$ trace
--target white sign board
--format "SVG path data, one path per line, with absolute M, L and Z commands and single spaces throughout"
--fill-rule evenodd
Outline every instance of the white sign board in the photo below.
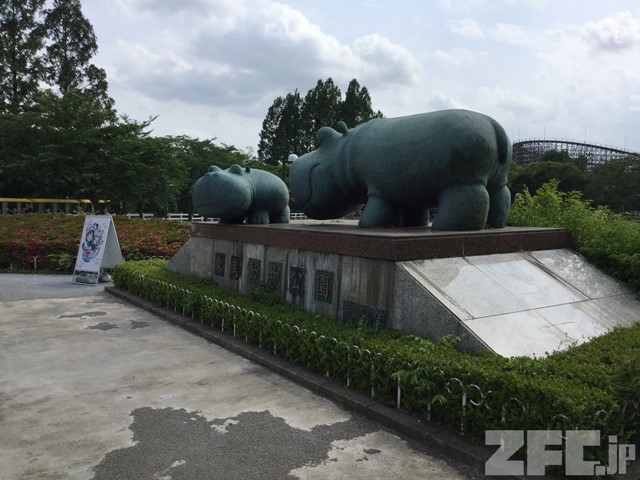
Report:
M 73 283 L 92 283 L 97 284 L 99 275 L 102 268 L 113 268 L 115 265 L 124 261 L 120 250 L 120 246 L 111 216 L 87 216 L 85 220 L 79 246 L 74 272 Z M 86 276 L 80 281 L 76 281 L 79 273 L 91 273 L 95 274 L 95 282 L 90 282 L 86 281 Z

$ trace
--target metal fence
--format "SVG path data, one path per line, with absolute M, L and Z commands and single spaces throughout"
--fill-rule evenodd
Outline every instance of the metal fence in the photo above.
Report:
M 478 383 L 448 375 L 437 365 L 413 365 L 391 355 L 322 335 L 296 325 L 269 318 L 256 312 L 143 275 L 128 272 L 129 277 L 127 288 L 130 292 L 238 337 L 280 356 L 292 358 L 297 355 L 306 359 L 306 366 L 322 372 L 328 377 L 344 382 L 348 387 L 366 389 L 371 397 L 392 398 L 397 408 L 403 408 L 406 397 L 422 397 L 422 413 L 426 421 L 431 421 L 433 414 L 446 409 L 448 418 L 453 413 L 461 434 L 467 433 L 467 423 L 471 415 L 499 428 L 516 428 L 532 408 L 526 398 L 509 397 L 501 402 L 497 393 Z M 618 435 L 623 435 L 640 413 L 640 398 L 597 411 L 593 416 L 593 425 L 620 425 Z M 548 411 L 546 417 L 546 428 L 567 430 L 590 428 L 583 418 L 581 423 L 560 412 Z M 302 353 L 296 345 L 303 345 L 306 351 Z

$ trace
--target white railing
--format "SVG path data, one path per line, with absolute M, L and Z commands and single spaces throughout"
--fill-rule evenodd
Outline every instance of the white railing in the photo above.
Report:
M 189 221 L 189 215 L 186 213 L 169 213 L 165 219 L 167 220 L 178 221 Z M 194 214 L 192 217 L 192 221 L 204 221 L 204 217 L 200 215 Z
M 186 213 L 169 213 L 162 219 L 173 221 L 189 221 L 189 215 Z M 290 216 L 290 220 L 303 220 L 308 218 L 304 213 L 300 212 L 292 212 Z M 192 215 L 192 221 L 199 221 L 197 222 L 205 221 L 205 217 L 197 214 Z M 137 213 L 128 213 L 124 215 L 130 219 L 139 219 L 140 215 Z M 148 213 L 143 213 L 143 219 L 146 220 L 152 218 L 154 218 L 154 214 Z M 207 221 L 212 222 L 216 222 L 220 220 L 217 218 L 207 218 L 206 222 Z

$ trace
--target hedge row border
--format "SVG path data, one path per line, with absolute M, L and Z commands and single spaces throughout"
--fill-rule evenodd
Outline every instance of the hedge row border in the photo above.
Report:
M 311 372 L 305 368 L 287 359 L 247 342 L 242 338 L 203 323 L 179 312 L 145 299 L 120 288 L 109 286 L 104 289 L 109 294 L 126 301 L 178 326 L 246 359 L 270 370 L 354 412 L 379 423 L 406 438 L 417 441 L 424 445 L 465 464 L 480 473 L 484 473 L 485 463 L 495 451 L 474 441 L 470 438 L 461 436 L 450 428 L 435 422 L 423 422 L 405 411 L 384 405 L 368 395 L 324 375 Z M 504 480 L 525 478 L 518 476 L 503 476 Z
M 149 299 L 177 311 L 179 305 L 183 315 L 191 315 L 192 319 L 214 324 L 214 317 L 218 328 L 224 331 L 226 319 L 226 330 L 232 328 L 234 337 L 237 334 L 249 341 L 249 337 L 262 348 L 262 324 L 273 324 L 276 330 L 288 329 L 289 336 L 279 338 L 295 338 L 307 335 L 312 347 L 321 344 L 327 346 L 332 342 L 339 348 L 341 343 L 336 339 L 327 339 L 323 336 L 277 320 L 271 320 L 255 312 L 208 297 L 151 277 L 147 277 L 129 269 L 120 272 L 120 283 L 125 285 L 134 294 L 143 295 Z M 489 411 L 499 419 L 496 428 L 508 429 L 509 425 L 504 421 L 507 408 L 511 415 L 516 411 L 528 413 L 526 405 L 517 398 L 508 398 L 499 410 L 490 407 L 487 397 L 492 393 L 470 382 L 465 385 L 461 379 L 451 377 L 446 382 L 446 394 L 451 394 L 461 407 L 459 422 L 461 435 L 465 434 L 465 416 L 471 412 L 477 415 Z M 614 431 L 610 428 L 618 424 L 622 435 L 627 420 L 632 420 L 640 413 L 639 402 L 626 402 L 625 405 L 610 405 L 611 411 L 600 409 L 592 416 L 595 422 L 603 427 L 602 431 Z M 396 360 L 391 358 L 384 358 L 382 354 L 357 347 L 344 344 L 348 354 L 357 349 L 362 360 L 362 352 L 367 352 L 367 357 L 370 361 L 371 373 L 371 397 L 375 397 L 374 386 L 374 364 L 380 367 Z M 561 428 L 565 430 L 583 427 L 578 423 L 572 423 L 570 418 L 563 414 L 547 416 L 547 429 Z M 398 369 L 393 380 L 397 385 L 397 408 L 401 407 L 401 380 L 406 380 L 419 369 L 407 363 Z M 273 344 L 273 352 L 287 355 L 287 346 Z M 327 379 L 331 374 L 344 382 L 344 372 L 330 372 L 327 366 Z M 330 350 L 322 353 L 324 362 L 333 355 Z M 427 410 L 426 421 L 430 420 L 431 399 Z M 293 358 L 292 348 L 290 344 L 288 355 Z M 611 419 L 619 414 L 620 418 L 610 423 Z M 437 368 L 432 372 L 421 372 L 428 374 L 437 374 Z M 346 382 L 349 387 L 349 375 L 347 371 Z M 255 331 L 255 324 L 259 325 L 259 331 Z M 545 426 L 538 423 L 537 428 Z M 363 388 L 362 382 L 358 387 Z M 387 378 L 386 385 L 390 383 Z M 295 344 L 296 340 L 290 341 Z

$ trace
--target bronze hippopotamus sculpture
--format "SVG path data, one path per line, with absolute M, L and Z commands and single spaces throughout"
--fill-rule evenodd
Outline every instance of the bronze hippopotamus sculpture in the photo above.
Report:
M 207 217 L 219 217 L 221 223 L 237 224 L 246 222 L 250 224 L 289 223 L 290 215 L 288 190 L 284 182 L 278 177 L 267 171 L 234 165 L 225 170 L 215 165 L 210 166 L 206 174 L 196 181 L 193 187 L 192 198 L 195 212 Z
M 505 226 L 510 206 L 510 193 L 506 185 L 511 158 L 511 144 L 503 128 L 493 119 L 480 113 L 463 110 L 446 110 L 396 118 L 373 119 L 350 130 L 343 122 L 338 122 L 337 129 L 322 127 L 318 132 L 319 148 L 298 158 L 292 165 L 290 179 L 292 195 L 308 217 L 319 219 L 339 218 L 359 210 L 366 204 L 359 222 L 360 227 L 406 227 L 427 225 L 428 208 L 439 207 L 432 229 L 441 230 L 478 230 L 488 226 L 498 229 Z

